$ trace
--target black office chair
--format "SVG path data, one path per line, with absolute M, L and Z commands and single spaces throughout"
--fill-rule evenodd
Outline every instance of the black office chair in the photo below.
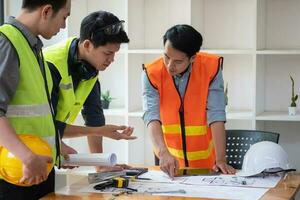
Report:
M 277 143 L 278 143 L 279 139 L 279 135 L 278 133 L 262 131 L 254 130 L 226 130 L 226 155 L 227 163 L 234 167 L 236 169 L 241 169 L 242 167 L 243 159 L 245 154 L 252 144 L 262 141 L 271 141 Z M 159 165 L 159 158 L 155 155 L 154 154 L 155 164 L 155 165 Z
M 271 141 L 277 143 L 278 143 L 279 138 L 279 134 L 278 133 L 262 131 L 254 130 L 226 130 L 226 155 L 227 163 L 232 166 L 236 169 L 241 169 L 242 167 L 244 156 L 247 151 L 250 147 L 251 145 L 261 141 Z

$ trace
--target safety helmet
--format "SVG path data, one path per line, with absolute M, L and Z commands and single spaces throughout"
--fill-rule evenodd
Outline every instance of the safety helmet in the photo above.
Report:
M 32 186 L 28 184 L 23 184 L 19 183 L 19 181 L 23 176 L 23 165 L 21 161 L 21 160 L 16 157 L 4 147 L 0 145 L 0 177 L 4 179 L 6 181 L 13 184 L 21 186 Z M 31 135 L 24 134 L 20 134 L 19 137 L 22 142 L 34 153 L 40 155 L 52 157 L 52 151 L 50 145 L 45 141 L 39 137 Z M 53 167 L 53 163 L 48 163 L 47 166 L 47 176 L 48 176 Z
M 293 170 L 291 165 L 289 162 L 287 153 L 284 150 L 279 144 L 273 142 L 267 141 L 262 141 L 252 145 L 246 153 L 243 160 L 242 170 L 235 175 L 240 176 L 252 176 L 257 175 L 261 173 L 275 173 L 280 171 L 284 171 Z

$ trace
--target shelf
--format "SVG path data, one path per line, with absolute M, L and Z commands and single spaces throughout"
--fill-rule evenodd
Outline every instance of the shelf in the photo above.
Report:
M 204 52 L 216 54 L 234 55 L 249 55 L 254 54 L 254 51 L 250 49 L 203 49 L 202 51 Z
M 238 55 L 250 55 L 255 53 L 256 52 L 250 49 L 203 49 L 200 51 L 204 52 L 218 54 Z M 163 54 L 163 49 L 129 49 L 128 52 L 130 54 Z
M 142 111 L 132 111 L 134 112 L 130 112 L 129 111 L 128 116 L 133 117 L 142 117 L 144 112 Z
M 291 91 L 291 84 L 290 75 L 292 75 L 295 81 L 295 94 L 300 94 L 300 89 L 299 85 L 300 81 L 300 73 L 299 69 L 300 63 L 300 55 L 258 55 L 257 57 L 256 78 L 256 113 L 263 113 L 266 111 L 286 111 L 288 106 L 290 105 Z
M 269 112 L 264 112 L 256 116 L 256 120 L 269 121 L 300 121 L 300 115 L 299 113 L 294 116 L 292 116 L 288 115 L 288 111 L 267 111 Z
M 127 113 L 126 112 L 125 108 L 111 108 L 107 109 L 102 110 L 104 111 L 104 115 L 107 116 L 123 116 Z
M 241 110 L 233 111 L 229 110 L 226 114 L 226 118 L 229 119 L 234 119 L 249 120 L 253 119 L 253 112 L 252 112 L 249 110 Z M 143 111 L 132 111 L 134 112 L 129 112 L 128 116 L 135 117 L 142 117 L 143 115 Z
M 248 129 L 253 130 L 258 129 L 284 133 L 289 132 L 289 138 L 281 136 L 281 140 L 300 141 L 298 135 L 300 115 L 292 116 L 288 115 L 287 107 L 290 103 L 290 94 L 291 84 L 289 74 L 295 78 L 295 93 L 300 95 L 300 55 L 300 28 L 293 23 L 300 20 L 300 0 L 285 1 L 279 0 L 190 0 L 186 1 L 178 0 L 113 0 L 109 1 L 99 0 L 75 0 L 75 11 L 80 15 L 71 15 L 68 21 L 68 36 L 78 35 L 81 20 L 87 14 L 99 9 L 110 11 L 120 18 L 125 20 L 125 28 L 130 38 L 130 43 L 122 45 L 111 66 L 99 75 L 102 91 L 110 90 L 111 96 L 115 99 L 111 102 L 110 109 L 104 111 L 107 124 L 126 124 L 135 127 L 134 134 L 138 136 L 138 140 L 130 141 L 115 141 L 105 138 L 104 143 L 105 151 L 116 153 L 121 162 L 148 164 L 153 162 L 153 157 L 151 140 L 146 132 L 142 118 L 142 86 L 141 81 L 142 65 L 152 62 L 164 53 L 162 36 L 171 27 L 176 24 L 190 24 L 203 35 L 202 52 L 217 54 L 224 57 L 223 72 L 224 85 L 228 84 L 229 110 L 226 114 L 227 118 L 226 129 Z M 73 141 L 77 148 L 81 148 L 82 141 Z M 79 169 L 77 174 L 88 173 L 83 169 Z M 82 120 L 77 120 L 78 124 L 82 124 Z M 300 168 L 300 160 L 296 169 Z M 290 139 L 291 135 L 296 138 Z
M 257 49 L 256 54 L 263 55 L 299 55 L 300 53 L 300 49 L 284 49 L 280 50 L 258 50 Z
M 294 0 L 287 1 L 275 0 L 257 0 L 257 46 L 261 49 L 300 49 L 300 40 L 299 33 L 300 35 L 300 30 L 299 26 L 294 26 L 293 22 L 299 21 L 300 15 L 299 8 L 300 10 L 300 1 Z
M 225 0 L 221 1 L 217 0 L 191 0 L 191 25 L 195 27 L 202 34 L 204 38 L 203 45 L 204 48 L 213 49 L 251 49 L 255 47 L 255 31 L 253 30 L 256 24 L 254 15 L 255 13 L 255 1 L 249 0 Z
M 230 111 L 226 112 L 226 117 L 228 121 L 228 119 L 231 120 L 249 120 L 253 119 L 253 112 L 252 112 L 249 110 L 233 110 L 235 111 L 228 110 Z
M 163 53 L 163 49 L 129 49 L 128 52 L 130 54 L 161 54 Z

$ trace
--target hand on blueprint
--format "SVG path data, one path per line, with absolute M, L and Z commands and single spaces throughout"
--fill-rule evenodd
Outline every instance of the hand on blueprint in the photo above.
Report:
M 118 164 L 114 166 L 97 166 L 96 169 L 97 172 L 109 172 L 120 171 L 132 168 L 132 167 L 125 164 Z
M 179 164 L 175 157 L 173 156 L 168 152 L 165 152 L 160 154 L 160 169 L 164 172 L 168 174 L 171 179 L 173 179 L 175 175 L 175 173 L 179 168 Z
M 69 158 L 68 154 L 77 154 L 78 152 L 74 149 L 71 147 L 67 145 L 62 141 L 61 144 L 61 155 L 65 158 L 63 159 L 68 160 Z M 72 169 L 78 166 L 62 166 L 62 168 L 67 169 Z
M 133 127 L 125 126 L 108 125 L 104 125 L 106 126 L 99 127 L 99 134 L 103 136 L 108 137 L 115 140 L 122 140 L 120 139 L 128 140 L 132 140 L 137 138 L 136 136 L 132 136 L 133 131 L 134 129 Z
M 222 173 L 225 174 L 235 174 L 236 170 L 231 166 L 226 163 L 227 162 L 222 160 L 220 161 L 216 161 L 216 163 L 213 168 L 213 170 L 217 172 L 221 170 Z

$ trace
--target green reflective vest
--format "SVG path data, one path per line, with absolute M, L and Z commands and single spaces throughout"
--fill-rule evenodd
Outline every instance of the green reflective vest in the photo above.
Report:
M 5 35 L 14 47 L 17 53 L 19 60 L 19 82 L 15 93 L 8 106 L 6 116 L 15 130 L 17 134 L 28 134 L 42 137 L 46 141 L 49 143 L 52 148 L 53 163 L 56 159 L 55 133 L 55 128 L 45 88 L 45 83 L 40 67 L 28 41 L 18 29 L 11 25 L 6 24 L 0 27 L 0 32 Z M 52 83 L 51 74 L 45 61 L 45 66 L 48 88 L 50 92 L 52 88 Z
M 68 123 L 68 124 L 72 124 L 76 118 L 97 80 L 97 77 L 93 78 L 89 80 L 82 80 L 74 92 L 72 76 L 69 74 L 68 65 L 68 58 L 70 46 L 72 42 L 75 38 L 70 38 L 65 41 L 61 42 L 45 49 L 44 54 L 46 60 L 51 63 L 56 67 L 59 72 L 61 76 L 61 80 L 59 84 L 59 96 L 57 108 L 56 120 Z

